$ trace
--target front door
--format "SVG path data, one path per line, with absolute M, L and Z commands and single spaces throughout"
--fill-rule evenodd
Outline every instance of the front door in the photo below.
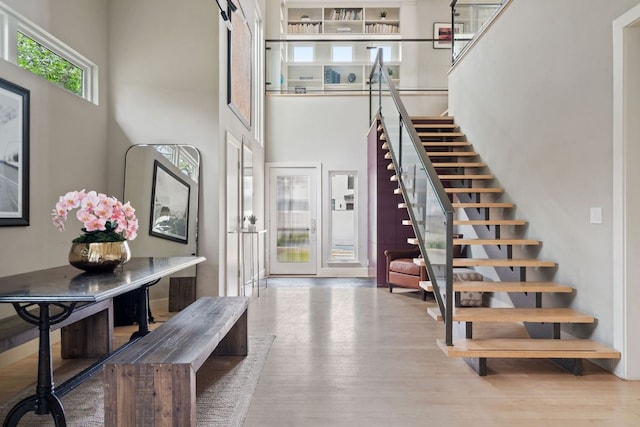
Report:
M 317 270 L 317 226 L 318 222 L 317 209 L 317 189 L 319 172 L 317 167 L 270 167 L 269 175 L 270 183 L 269 200 L 270 217 L 269 232 L 269 274 L 278 274 L 316 275 Z

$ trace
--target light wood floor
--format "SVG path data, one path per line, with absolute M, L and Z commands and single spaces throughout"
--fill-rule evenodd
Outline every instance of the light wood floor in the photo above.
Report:
M 276 335 L 276 337 L 252 400 L 245 426 L 269 427 L 274 426 L 427 426 L 431 427 L 532 426 L 640 426 L 640 382 L 623 381 L 587 362 L 583 377 L 572 376 L 547 361 L 489 360 L 489 377 L 478 377 L 461 359 L 449 359 L 437 348 L 436 339 L 442 337 L 442 327 L 426 314 L 427 305 L 414 293 L 389 293 L 386 289 L 364 288 L 282 288 L 261 289 L 259 298 L 253 297 L 249 311 L 249 335 Z M 34 356 L 0 370 L 0 399 L 6 398 L 35 380 L 36 365 Z M 119 329 L 118 334 L 129 335 L 130 329 Z
M 245 426 L 451 426 L 472 427 L 485 426 L 640 426 L 640 382 L 623 381 L 586 361 L 584 376 L 576 377 L 559 369 L 549 361 L 496 360 L 488 362 L 489 376 L 480 378 L 463 360 L 447 358 L 437 347 L 435 339 L 443 337 L 443 327 L 426 314 L 427 303 L 421 301 L 416 294 L 391 294 L 385 289 L 305 289 L 269 288 L 260 292 L 260 298 L 252 301 L 249 316 L 250 333 L 277 335 L 252 401 Z

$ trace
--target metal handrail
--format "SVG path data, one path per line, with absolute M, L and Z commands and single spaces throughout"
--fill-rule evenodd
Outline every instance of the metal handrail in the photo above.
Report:
M 389 94 L 393 100 L 399 114 L 400 126 L 405 128 L 415 150 L 418 155 L 423 169 L 445 217 L 446 237 L 445 260 L 445 290 L 446 300 L 443 301 L 441 290 L 434 268 L 429 260 L 424 237 L 420 232 L 416 234 L 425 265 L 433 286 L 435 297 L 441 312 L 445 319 L 445 341 L 447 345 L 452 345 L 453 325 L 452 318 L 454 297 L 452 276 L 453 244 L 453 221 L 454 209 L 444 188 L 423 146 L 411 119 L 392 81 L 384 71 L 382 54 L 383 50 L 379 49 L 369 76 L 370 86 L 370 112 L 373 111 L 374 84 L 378 82 L 378 106 L 377 117 L 379 117 L 389 145 L 389 149 L 398 173 L 403 169 L 398 153 L 394 153 L 385 121 L 385 117 L 382 111 L 382 80 L 386 84 Z M 399 182 L 405 201 L 409 200 L 401 173 L 399 173 Z M 412 224 L 417 224 L 416 216 L 409 204 L 407 208 Z M 373 117 L 369 118 L 372 123 Z

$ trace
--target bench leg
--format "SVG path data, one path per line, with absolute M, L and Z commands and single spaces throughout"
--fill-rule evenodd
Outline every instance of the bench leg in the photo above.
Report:
M 248 352 L 247 321 L 247 311 L 245 311 L 238 319 L 233 327 L 229 331 L 213 352 L 213 356 L 246 356 Z
M 152 364 L 150 365 L 113 365 L 105 366 L 104 377 L 104 413 L 105 427 L 138 426 L 195 426 L 196 420 L 196 373 L 189 364 Z
M 105 356 L 113 350 L 112 340 L 113 328 L 113 311 L 109 308 L 64 327 L 61 330 L 61 354 L 63 359 L 72 358 L 92 358 Z

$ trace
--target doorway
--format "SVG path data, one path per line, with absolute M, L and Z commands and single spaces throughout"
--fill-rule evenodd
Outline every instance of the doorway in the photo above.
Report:
M 226 279 L 226 283 L 224 291 L 226 296 L 240 296 L 240 244 L 241 230 L 240 205 L 241 183 L 241 143 L 229 133 L 227 133 L 226 162 Z
M 626 379 L 640 379 L 640 336 L 634 332 L 634 326 L 640 322 L 640 314 L 637 309 L 640 293 L 636 279 L 640 273 L 640 267 L 637 262 L 640 252 L 640 225 L 635 216 L 640 210 L 640 171 L 636 166 L 637 159 L 640 159 L 640 122 L 636 119 L 640 114 L 640 4 L 614 21 L 613 54 L 614 63 L 613 130 L 613 278 L 614 347 L 622 352 L 622 358 L 615 371 L 616 375 Z
M 268 244 L 269 273 L 277 275 L 313 275 L 317 274 L 318 251 L 318 226 L 319 222 L 318 209 L 320 205 L 317 198 L 320 193 L 318 188 L 320 172 L 320 166 L 274 166 L 268 166 L 269 186 L 269 215 Z

